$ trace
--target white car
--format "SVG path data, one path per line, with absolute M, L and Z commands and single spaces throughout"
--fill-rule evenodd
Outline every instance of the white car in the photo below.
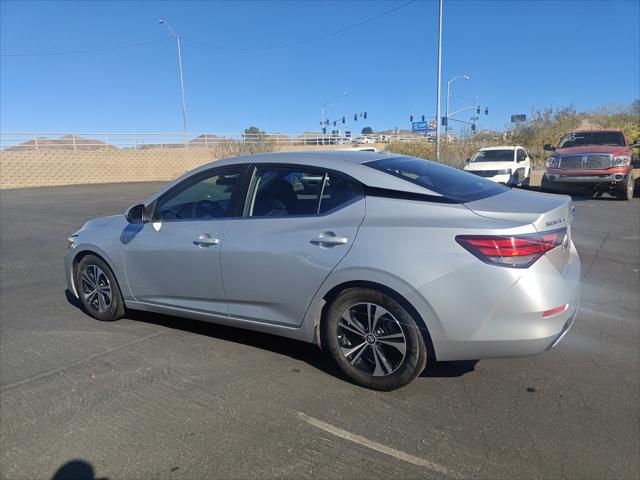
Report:
M 467 160 L 464 170 L 483 177 L 495 182 L 511 186 L 528 186 L 530 181 L 531 169 L 531 161 L 525 149 L 520 146 L 497 146 L 495 147 L 488 147 L 480 149 L 471 159 Z
M 356 144 L 373 144 L 375 143 L 375 139 L 371 137 L 366 136 L 362 136 L 357 139 L 356 140 Z

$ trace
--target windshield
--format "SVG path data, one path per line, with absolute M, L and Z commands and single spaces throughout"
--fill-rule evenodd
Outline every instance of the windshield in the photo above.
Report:
M 505 192 L 508 188 L 472 174 L 434 162 L 413 157 L 394 157 L 365 163 L 368 166 L 403 179 L 426 188 L 443 196 L 448 199 L 462 203 L 478 200 Z
M 562 138 L 557 148 L 566 148 L 584 146 L 600 145 L 607 146 L 625 146 L 624 139 L 621 132 L 611 131 L 596 131 L 592 132 L 571 133 Z
M 472 163 L 481 162 L 499 162 L 503 161 L 514 162 L 514 149 L 501 149 L 499 150 L 488 150 L 480 151 L 473 157 L 471 161 Z

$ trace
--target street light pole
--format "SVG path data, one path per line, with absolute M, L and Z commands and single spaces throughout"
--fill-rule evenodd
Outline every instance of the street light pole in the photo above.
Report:
M 438 52 L 437 75 L 437 97 L 436 120 L 436 161 L 440 162 L 440 145 L 441 101 L 441 74 L 442 52 L 442 24 L 443 4 L 443 0 L 439 0 L 439 15 L 438 38 Z
M 348 92 L 345 91 L 344 93 L 336 96 L 332 98 L 323 104 L 321 106 L 321 123 L 320 121 L 321 128 L 324 128 L 324 110 L 326 106 L 327 106 L 339 98 L 343 97 L 344 96 L 348 96 Z M 324 144 L 324 139 L 323 142 Z
M 176 39 L 177 45 L 178 55 L 179 69 L 180 87 L 182 104 L 183 122 L 184 138 L 184 142 L 185 146 L 188 145 L 188 129 L 187 116 L 185 96 L 184 88 L 183 69 L 182 61 L 181 42 L 180 36 L 176 34 L 167 21 L 161 18 L 159 21 L 160 24 L 164 24 L 167 28 L 172 36 Z
M 446 142 L 448 137 L 447 134 L 449 127 L 448 123 L 449 117 L 449 111 L 450 91 L 450 87 L 451 83 L 457 79 L 462 78 L 468 80 L 471 78 L 466 74 L 460 75 L 455 76 L 447 81 L 446 105 L 446 111 L 445 115 L 447 119 L 447 124 L 445 127 L 445 140 Z

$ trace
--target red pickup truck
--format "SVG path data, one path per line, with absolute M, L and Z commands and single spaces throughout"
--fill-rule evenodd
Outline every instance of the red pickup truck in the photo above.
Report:
M 634 183 L 631 146 L 622 130 L 616 129 L 604 130 L 577 130 L 565 135 L 557 146 L 546 144 L 543 149 L 553 152 L 547 160 L 546 167 L 541 186 L 544 191 L 556 193 L 566 191 L 570 191 L 578 187 L 589 190 L 591 194 L 608 192 L 620 199 L 630 200 L 634 193 Z

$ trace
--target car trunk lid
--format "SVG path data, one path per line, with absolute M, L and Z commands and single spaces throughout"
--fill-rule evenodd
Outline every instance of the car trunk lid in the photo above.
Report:
M 570 196 L 550 194 L 515 189 L 511 189 L 503 193 L 463 204 L 469 209 L 478 215 L 489 218 L 533 224 L 536 230 L 540 232 L 568 227 L 573 219 L 574 215 L 573 203 Z

